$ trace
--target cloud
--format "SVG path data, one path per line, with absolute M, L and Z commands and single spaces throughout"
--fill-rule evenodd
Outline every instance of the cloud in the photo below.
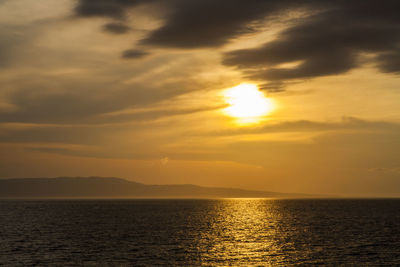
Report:
M 360 57 L 364 54 L 372 53 L 379 56 L 376 59 L 380 70 L 386 72 L 399 72 L 398 59 L 400 55 L 400 18 L 396 13 L 400 6 L 399 1 L 341 1 L 329 2 L 321 1 L 320 5 L 324 3 L 324 7 L 317 14 L 311 13 L 307 14 L 277 35 L 276 39 L 255 48 L 231 51 L 224 55 L 223 63 L 228 66 L 234 66 L 243 71 L 246 76 L 254 79 L 266 81 L 284 81 L 294 79 L 301 79 L 345 73 L 361 64 Z M 278 65 L 300 61 L 298 65 L 292 68 L 283 68 Z
M 164 1 L 154 0 L 150 1 L 140 0 L 100 0 L 96 1 L 86 0 L 79 0 L 75 10 L 76 15 L 80 17 L 91 17 L 98 16 L 107 17 L 118 20 L 125 20 L 128 10 L 143 4 L 156 4 L 164 10 L 165 21 L 161 27 L 151 32 L 141 43 L 145 44 L 165 47 L 184 48 L 214 47 L 224 45 L 232 39 L 241 35 L 255 32 L 263 19 L 268 16 L 287 9 L 300 7 L 311 2 L 319 2 L 310 0 L 300 2 L 292 0 L 270 1 L 266 1 L 250 0 L 246 1 L 236 0 L 222 0 L 218 1 L 208 0 L 174 0 Z
M 88 75 L 83 78 L 66 76 L 62 77 L 41 75 L 37 73 L 33 75 L 22 75 L 8 82 L 0 83 L 13 89 L 4 98 L 5 103 L 15 108 L 0 110 L 0 122 L 70 124 L 91 124 L 116 123 L 134 121 L 151 121 L 166 117 L 190 114 L 218 109 L 225 106 L 204 104 L 196 107 L 165 107 L 161 104 L 157 109 L 152 109 L 156 105 L 167 101 L 172 101 L 176 97 L 203 87 L 192 82 L 190 75 L 184 75 L 185 79 L 173 81 L 164 81 L 161 85 L 148 82 L 138 82 L 127 84 L 120 81 L 116 82 L 110 77 L 93 79 L 97 76 Z M 160 82 L 164 78 L 158 78 Z
M 30 41 L 33 30 L 29 27 L 25 28 L 20 26 L 16 26 L 0 25 L 0 68 L 9 67 L 15 64 L 15 62 L 20 55 L 28 52 L 23 50 L 20 48 L 25 48 L 25 50 L 29 50 L 24 47 L 26 43 Z
M 189 89 L 166 84 L 160 87 L 145 85 L 139 83 L 130 85 L 114 84 L 110 81 L 93 81 L 73 80 L 69 81 L 54 78 L 50 83 L 44 80 L 43 76 L 41 80 L 35 81 L 31 80 L 29 85 L 24 84 L 10 92 L 6 102 L 16 107 L 16 108 L 10 111 L 0 111 L 0 122 L 49 123 L 65 124 L 76 123 L 92 123 L 105 122 L 97 118 L 102 114 L 108 113 L 130 108 L 144 107 L 176 96 L 184 93 Z M 60 85 L 56 86 L 58 80 Z
M 152 126 L 146 130 L 136 125 L 83 126 L 75 127 L 65 126 L 19 127 L 0 132 L 0 145 L 6 160 L 19 163 L 21 158 L 25 159 L 30 150 L 35 158 L 40 157 L 39 153 L 48 154 L 52 158 L 63 155 L 60 159 L 63 165 L 66 158 L 78 157 L 81 162 L 84 157 L 93 159 L 97 158 L 149 160 L 158 164 L 173 164 L 180 161 L 199 161 L 206 162 L 221 161 L 255 165 L 264 167 L 263 179 L 281 182 L 283 187 L 290 191 L 302 186 L 306 189 L 308 183 L 320 190 L 344 190 L 348 185 L 352 193 L 359 189 L 363 192 L 368 184 L 372 190 L 384 185 L 388 192 L 398 193 L 400 183 L 398 170 L 400 154 L 400 124 L 379 121 L 366 121 L 352 118 L 339 122 L 293 121 L 266 127 L 252 133 L 255 138 L 210 138 L 197 130 L 198 137 L 187 131 L 179 131 L 170 132 L 162 127 L 172 128 L 169 123 L 160 128 Z M 312 140 L 308 142 L 298 142 L 262 139 L 262 135 L 274 132 L 280 136 L 289 131 L 312 133 Z M 24 157 L 14 156 L 19 147 L 24 149 Z M 28 166 L 21 163 L 17 166 Z M 5 170 L 10 166 L 4 165 Z M 301 179 L 301 183 L 294 183 Z
M 122 53 L 122 58 L 129 59 L 135 59 L 142 58 L 150 54 L 149 52 L 141 50 L 134 49 L 130 49 L 125 51 Z
M 103 30 L 110 33 L 115 34 L 124 34 L 130 31 L 131 29 L 130 27 L 124 24 L 120 23 L 108 23 L 103 26 Z
M 51 125 L 39 125 L 11 124 L 7 126 L 1 125 L 3 129 L 0 135 L 0 143 L 46 143 L 93 145 L 104 147 L 106 142 L 116 139 L 111 143 L 115 154 L 123 154 L 128 158 L 131 152 L 127 147 L 126 141 L 118 137 L 121 133 L 128 132 L 131 139 L 136 139 L 139 143 L 134 145 L 135 157 L 141 154 L 145 154 L 152 158 L 158 157 L 161 152 L 177 159 L 216 160 L 235 160 L 235 156 L 239 157 L 240 151 L 234 151 L 235 146 L 240 146 L 249 153 L 266 153 L 261 149 L 256 149 L 258 143 L 266 147 L 281 147 L 286 149 L 290 147 L 305 147 L 322 145 L 339 144 L 343 147 L 350 146 L 359 149 L 366 149 L 362 147 L 374 146 L 388 149 L 400 146 L 400 124 L 381 121 L 369 121 L 352 118 L 346 118 L 338 122 L 298 121 L 291 121 L 278 123 L 261 127 L 236 129 L 215 132 L 199 131 L 191 132 L 189 128 L 182 133 L 178 131 L 171 136 L 165 133 L 161 136 L 154 129 L 154 124 L 127 125 L 123 124 Z M 263 139 L 262 136 L 270 134 L 275 136 L 288 133 L 302 134 L 311 138 L 314 142 L 294 142 L 290 140 Z M 190 142 L 185 145 L 160 152 L 160 144 L 170 143 L 177 139 L 181 144 L 185 144 L 186 138 L 200 141 L 193 143 L 196 147 L 192 147 Z M 224 142 L 210 145 L 203 141 L 210 138 L 217 140 L 226 137 L 233 137 L 229 143 Z M 120 118 L 112 117 L 102 122 L 122 122 Z M 243 141 L 239 135 L 254 136 L 254 141 L 249 140 Z M 179 115 L 171 111 L 166 110 L 164 116 Z M 141 114 L 141 116 L 154 116 L 153 112 L 147 113 Z M 96 156 L 97 151 L 91 151 L 91 156 Z M 129 120 L 141 119 L 133 116 Z M 115 145 L 122 142 L 121 148 Z M 248 155 L 250 160 L 254 160 L 253 156 Z M 159 131 L 165 131 L 161 125 Z M 398 153 L 397 149 L 389 153 Z M 149 139 L 147 143 L 140 141 Z
M 88 126 L 80 127 L 53 125 L 38 125 L 30 127 L 16 126 L 11 124 L 7 127 L 1 124 L 2 130 L 0 137 L 0 143 L 45 143 L 72 144 L 93 145 L 99 143 L 99 138 L 95 131 L 102 131 L 103 136 L 106 130 L 100 127 L 86 127 Z
M 393 132 L 400 131 L 400 124 L 396 123 L 381 121 L 372 121 L 364 120 L 352 117 L 343 117 L 341 121 L 335 122 L 322 122 L 306 120 L 290 121 L 285 121 L 277 123 L 270 123 L 259 127 L 241 128 L 209 132 L 208 134 L 212 136 L 228 136 L 252 134 L 278 133 L 303 132 L 315 132 L 319 133 L 328 132 L 350 132 L 354 131 L 363 132 Z
M 104 114 L 98 118 L 97 122 L 103 123 L 106 122 L 115 122 L 113 123 L 132 121 L 151 121 L 159 119 L 168 117 L 185 115 L 198 113 L 216 110 L 226 107 L 226 105 L 218 105 L 214 106 L 208 106 L 197 108 L 175 108 L 151 109 L 143 111 L 138 110 L 124 111 L 119 111 L 112 113 Z
M 291 12 L 301 10 L 301 16 L 288 22 L 286 28 L 277 35 L 275 39 L 258 47 L 231 51 L 223 54 L 223 65 L 239 68 L 245 77 L 264 82 L 264 88 L 273 91 L 282 91 L 286 81 L 304 79 L 345 73 L 363 64 L 362 56 L 366 54 L 374 54 L 373 61 L 380 71 L 385 72 L 398 73 L 400 69 L 400 19 L 397 13 L 400 7 L 400 2 L 393 0 L 380 1 L 368 0 L 339 1 L 315 0 L 248 1 L 234 0 L 194 0 L 190 1 L 180 0 L 161 1 L 127 0 L 79 0 L 75 10 L 76 14 L 82 17 L 103 16 L 118 20 L 124 20 L 130 8 L 149 3 L 164 7 L 164 22 L 162 26 L 149 32 L 147 36 L 138 43 L 142 45 L 187 49 L 220 47 L 243 35 L 269 29 L 264 26 L 274 20 L 287 20 Z M 119 22 L 104 25 L 104 30 L 118 34 L 126 33 L 129 29 L 126 25 Z M 138 52 L 134 49 L 123 52 L 123 58 L 136 58 L 144 56 L 144 51 Z M 295 62 L 300 62 L 297 66 L 289 68 L 280 65 Z
M 400 74 L 400 47 L 399 45 L 399 49 L 390 51 L 380 54 L 377 58 L 377 64 L 379 69 L 383 72 Z
M 218 1 L 208 0 L 197 0 L 193 1 L 179 1 L 173 6 L 173 10 L 166 20 L 163 26 L 150 33 L 148 37 L 143 40 L 142 44 L 156 45 L 165 47 L 184 48 L 215 47 L 226 44 L 230 40 L 241 35 L 251 33 L 255 31 L 256 22 L 260 20 L 277 9 L 284 7 L 284 5 L 273 1 L 262 1 L 252 0 L 248 1 L 234 0 L 222 0 Z M 288 1 L 282 1 L 287 3 Z
M 75 8 L 76 15 L 83 17 L 92 17 L 101 16 L 108 17 L 116 19 L 124 19 L 126 15 L 127 9 L 147 2 L 150 0 L 79 0 Z
M 75 150 L 67 148 L 59 147 L 26 147 L 25 150 L 30 151 L 42 152 L 47 153 L 52 153 L 66 155 L 74 155 L 72 156 L 80 155 L 79 152 L 79 150 Z
M 389 168 L 383 167 L 379 167 L 375 168 L 371 168 L 367 170 L 370 172 L 385 173 L 387 173 L 400 174 L 400 167 L 393 167 Z

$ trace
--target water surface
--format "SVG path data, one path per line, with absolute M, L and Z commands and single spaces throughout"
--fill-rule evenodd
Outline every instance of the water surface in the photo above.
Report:
M 201 265 L 210 266 L 283 266 L 316 264 L 337 265 L 341 264 L 362 266 L 369 265 L 400 265 L 400 200 L 277 200 L 255 199 L 225 199 L 221 200 L 0 200 L 0 265 L 19 266 L 37 265 L 64 266 L 146 266 L 150 265 L 175 266 Z

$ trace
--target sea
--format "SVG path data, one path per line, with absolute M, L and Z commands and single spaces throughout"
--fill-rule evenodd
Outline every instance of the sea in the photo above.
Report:
M 400 199 L 319 199 L 309 200 L 239 199 L 128 199 L 126 200 L 0 200 L 0 266 L 300 266 L 324 265 L 329 266 L 400 266 Z

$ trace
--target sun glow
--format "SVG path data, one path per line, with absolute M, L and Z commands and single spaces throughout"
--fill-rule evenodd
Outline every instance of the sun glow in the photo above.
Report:
M 240 85 L 226 90 L 224 93 L 225 101 L 230 105 L 223 111 L 230 116 L 237 118 L 239 123 L 254 123 L 259 122 L 268 114 L 275 109 L 275 103 L 270 99 L 265 97 L 264 93 L 259 90 L 256 85 L 252 84 L 240 84 Z

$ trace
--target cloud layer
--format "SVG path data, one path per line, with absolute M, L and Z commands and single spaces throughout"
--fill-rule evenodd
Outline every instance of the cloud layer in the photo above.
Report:
M 164 25 L 150 32 L 140 41 L 141 45 L 186 49 L 193 49 L 223 46 L 238 37 L 251 33 L 256 33 L 261 29 L 259 25 L 268 24 L 272 20 L 285 19 L 289 14 L 298 11 L 301 15 L 288 24 L 286 28 L 276 36 L 275 40 L 267 42 L 255 48 L 235 50 L 224 54 L 223 65 L 237 67 L 249 78 L 270 83 L 269 89 L 275 90 L 282 85 L 282 81 L 311 78 L 345 73 L 363 64 L 362 56 L 372 54 L 372 61 L 381 72 L 399 73 L 400 69 L 400 19 L 397 12 L 400 8 L 399 2 L 394 0 L 376 1 L 372 0 L 332 1 L 321 1 L 305 0 L 299 1 L 283 0 L 279 1 L 235 0 L 227 1 L 195 0 L 189 1 L 171 0 L 162 2 L 166 11 Z M 80 0 L 76 8 L 77 15 L 86 17 L 95 16 L 104 16 L 123 21 L 129 9 L 145 3 L 139 0 L 125 1 L 120 0 L 106 1 L 98 1 Z M 113 33 L 128 33 L 128 26 L 121 24 L 107 24 L 104 28 Z M 295 67 L 280 67 L 280 64 L 298 62 Z M 152 4 L 162 5 L 157 1 L 151 1 Z
M 375 62 L 380 71 L 397 73 L 400 69 L 399 53 L 400 41 L 400 18 L 396 12 L 400 7 L 399 1 L 338 1 L 327 3 L 325 8 L 323 8 L 315 14 L 311 13 L 300 18 L 291 26 L 279 33 L 275 40 L 266 43 L 256 48 L 236 50 L 226 53 L 223 61 L 225 65 L 234 66 L 245 72 L 248 77 L 266 81 L 281 81 L 319 77 L 344 73 L 362 64 L 362 55 L 373 54 L 371 62 Z M 290 68 L 280 67 L 279 64 L 298 62 L 296 66 Z

